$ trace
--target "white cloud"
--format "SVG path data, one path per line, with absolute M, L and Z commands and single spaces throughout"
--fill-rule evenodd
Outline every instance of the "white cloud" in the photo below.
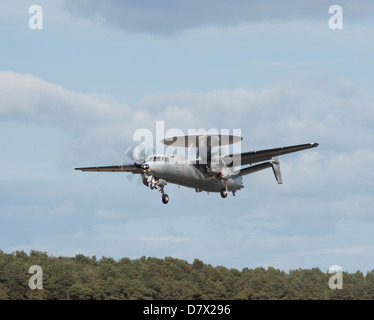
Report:
M 69 138 L 69 145 L 61 146 L 63 161 L 69 165 L 85 162 L 89 165 L 104 163 L 114 158 L 120 160 L 136 129 L 147 128 L 154 130 L 156 120 L 165 120 L 165 132 L 171 128 L 179 128 L 186 133 L 191 129 L 241 129 L 244 138 L 242 150 L 254 150 L 310 142 L 319 142 L 320 146 L 316 149 L 280 158 L 284 183 L 282 191 L 294 195 L 299 189 L 314 195 L 316 187 L 332 196 L 337 189 L 346 200 L 355 196 L 362 200 L 361 215 L 367 210 L 371 199 L 366 190 L 372 189 L 374 179 L 370 164 L 374 159 L 372 148 L 374 136 L 371 126 L 373 116 L 372 109 L 373 93 L 364 90 L 351 81 L 337 78 L 330 74 L 320 74 L 283 79 L 263 90 L 245 88 L 216 90 L 208 92 L 187 92 L 181 91 L 145 96 L 138 104 L 139 110 L 135 111 L 107 95 L 76 93 L 30 75 L 25 75 L 12 72 L 0 72 L 0 110 L 1 120 L 24 121 L 55 126 L 63 130 Z M 247 185 L 255 181 L 271 188 L 277 187 L 271 171 L 244 179 Z M 358 207 L 341 200 L 346 206 L 347 215 Z M 335 211 L 330 202 L 330 210 Z M 102 217 L 105 212 L 98 212 Z
M 0 72 L 0 94 L 2 98 L 0 102 L 0 116 L 2 121 L 23 121 L 56 126 L 65 132 L 70 138 L 69 145 L 65 147 L 63 155 L 65 157 L 64 161 L 70 164 L 79 158 L 78 153 L 84 158 L 88 159 L 95 155 L 104 160 L 106 152 L 112 158 L 114 148 L 124 149 L 131 141 L 133 132 L 140 127 L 144 126 L 146 122 L 146 117 L 142 116 L 142 112 L 133 112 L 124 104 L 116 101 L 108 95 L 100 94 L 82 94 L 73 92 L 28 74 L 20 74 L 12 72 Z
M 322 167 L 328 174 L 324 176 L 324 185 L 330 178 L 348 185 L 358 177 L 366 187 L 372 185 L 372 175 L 368 165 L 362 165 L 363 162 L 369 163 L 374 158 L 374 154 L 371 150 L 374 140 L 371 124 L 374 116 L 372 109 L 373 94 L 357 87 L 354 82 L 343 79 L 335 79 L 331 74 L 317 75 L 310 74 L 309 78 L 291 79 L 286 78 L 263 90 L 256 90 L 248 88 L 223 89 L 206 92 L 189 92 L 161 93 L 144 97 L 138 104 L 138 111 L 133 111 L 127 106 L 104 94 L 83 94 L 73 92 L 30 75 L 25 75 L 12 72 L 0 72 L 0 112 L 1 120 L 25 121 L 56 126 L 61 129 L 70 137 L 68 146 L 64 146 L 63 158 L 66 163 L 91 160 L 104 161 L 122 154 L 125 149 L 132 141 L 132 135 L 138 128 L 146 128 L 155 131 L 155 120 L 165 120 L 165 132 L 172 128 L 179 128 L 186 133 L 191 129 L 241 129 L 244 138 L 242 150 L 254 150 L 310 142 L 319 142 L 320 146 L 314 153 L 309 151 L 297 157 L 297 163 L 291 161 L 293 167 L 284 167 L 297 179 L 301 177 L 310 178 Z M 317 82 L 314 78 L 324 79 Z
M 57 85 L 48 82 L 28 74 L 21 74 L 13 72 L 6 72 L 2 71 L 0 75 L 1 94 L 2 98 L 0 106 L 0 115 L 2 119 L 21 120 L 28 120 L 41 123 L 51 123 L 59 126 L 73 133 L 77 131 L 81 131 L 82 126 L 93 121 L 108 122 L 124 116 L 128 110 L 125 105 L 121 105 L 108 96 L 95 94 L 89 95 L 80 94 L 69 91 Z

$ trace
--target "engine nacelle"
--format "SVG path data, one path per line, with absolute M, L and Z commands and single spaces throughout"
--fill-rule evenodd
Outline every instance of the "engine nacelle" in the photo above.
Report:
M 239 190 L 244 187 L 242 180 L 242 176 L 239 175 L 234 178 L 231 177 L 231 178 L 227 180 L 227 187 L 229 191 L 231 191 L 236 192 L 234 191 Z
M 215 178 L 216 181 L 225 180 L 229 179 L 233 174 L 234 170 L 233 168 L 229 168 L 225 166 L 223 168 L 216 173 Z

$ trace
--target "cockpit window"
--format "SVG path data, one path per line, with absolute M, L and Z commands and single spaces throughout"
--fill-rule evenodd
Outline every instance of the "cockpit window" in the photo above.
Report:
M 154 156 L 153 159 L 153 161 L 157 161 L 160 162 L 164 161 L 164 157 L 162 156 Z

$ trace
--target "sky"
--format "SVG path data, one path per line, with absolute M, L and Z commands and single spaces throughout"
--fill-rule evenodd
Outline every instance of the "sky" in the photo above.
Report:
M 334 264 L 349 272 L 374 270 L 374 149 L 374 64 L 374 4 L 370 1 L 263 1 L 233 0 L 175 1 L 103 1 L 64 0 L 51 1 L 5 0 L 0 5 L 0 249 L 6 252 L 38 250 L 54 256 L 73 256 L 83 254 L 88 256 L 136 259 L 142 257 L 173 257 L 192 262 L 196 257 L 205 263 L 239 269 L 271 266 L 286 271 L 302 268 L 320 268 L 324 273 Z M 139 128 L 156 132 L 156 121 L 163 122 L 165 134 L 177 130 L 241 130 L 243 152 L 313 142 L 319 142 L 318 148 L 279 157 L 284 184 L 278 186 L 270 169 L 246 176 L 242 190 L 223 199 L 216 193 L 197 193 L 193 190 L 169 184 L 164 188 L 170 198 L 168 205 L 162 204 L 159 191 L 147 189 L 133 174 L 84 172 L 74 171 L 75 167 L 130 163 L 124 151 L 134 143 L 133 135 Z M 342 8 L 343 29 L 331 29 L 329 7 L 335 4 Z M 42 29 L 29 28 L 35 21 L 28 9 L 35 3 L 42 8 Z

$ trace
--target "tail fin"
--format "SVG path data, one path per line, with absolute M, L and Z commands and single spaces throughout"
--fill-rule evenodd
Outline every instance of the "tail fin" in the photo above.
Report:
M 273 171 L 277 182 L 278 184 L 282 184 L 282 180 L 280 168 L 280 164 L 278 158 L 279 157 L 273 157 L 271 161 L 270 162 L 272 166 Z

